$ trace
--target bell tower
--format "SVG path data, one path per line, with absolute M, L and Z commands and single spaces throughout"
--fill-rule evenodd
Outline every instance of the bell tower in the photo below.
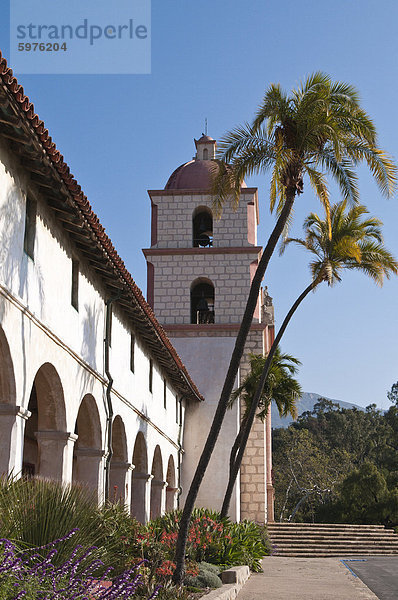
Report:
M 184 430 L 184 443 L 185 453 L 182 465 L 182 502 L 187 491 L 211 423 L 224 381 L 246 303 L 250 286 L 262 249 L 257 243 L 258 209 L 257 189 L 242 185 L 238 209 L 234 210 L 229 204 L 224 206 L 221 218 L 217 220 L 213 212 L 210 188 L 217 164 L 215 160 L 216 140 L 203 134 L 200 139 L 195 140 L 196 152 L 194 159 L 178 167 L 171 175 L 164 189 L 148 191 L 152 205 L 151 247 L 143 251 L 147 261 L 148 273 L 148 301 L 205 399 L 201 405 L 187 407 Z M 261 522 L 273 519 L 273 490 L 271 478 L 271 424 L 268 416 L 265 423 L 256 422 L 250 437 L 231 505 L 230 516 L 236 520 L 247 518 Z M 229 452 L 239 428 L 241 406 L 237 403 L 227 413 L 213 456 L 199 493 L 197 505 L 220 510 L 228 478 Z M 259 297 L 254 319 L 246 345 L 246 353 L 241 362 L 237 384 L 249 371 L 249 354 L 267 352 L 273 340 L 274 330 L 272 299 L 262 290 Z

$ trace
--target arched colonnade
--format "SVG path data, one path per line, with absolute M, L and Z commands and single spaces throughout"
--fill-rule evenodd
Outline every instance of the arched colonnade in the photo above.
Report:
M 77 482 L 97 491 L 99 502 L 103 497 L 105 454 L 105 433 L 96 399 L 91 393 L 84 394 L 77 409 L 74 431 L 67 431 L 67 409 L 61 377 L 53 364 L 45 362 L 37 369 L 31 385 L 28 405 L 25 409 L 17 404 L 16 379 L 10 347 L 4 332 L 0 325 L 0 473 L 12 473 L 18 475 L 45 477 L 65 482 Z M 143 523 L 177 507 L 177 493 L 175 459 L 171 453 L 167 456 L 158 443 L 150 453 L 147 441 L 142 431 L 136 432 L 132 453 L 129 461 L 128 442 L 125 423 L 120 415 L 116 415 L 113 421 L 112 434 L 112 456 L 110 464 L 110 501 L 124 501 L 133 516 Z

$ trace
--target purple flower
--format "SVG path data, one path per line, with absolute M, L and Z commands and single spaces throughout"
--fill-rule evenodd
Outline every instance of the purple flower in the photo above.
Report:
M 36 600 L 92 600 L 93 596 L 98 600 L 126 600 L 132 596 L 142 584 L 142 577 L 138 570 L 143 561 L 110 581 L 111 568 L 107 568 L 101 579 L 95 579 L 95 574 L 103 565 L 101 560 L 89 558 L 97 548 L 91 547 L 84 551 L 81 546 L 76 546 L 66 561 L 60 566 L 55 566 L 52 561 L 57 554 L 55 546 L 71 538 L 77 530 L 73 530 L 65 536 L 48 544 L 19 553 L 12 542 L 6 539 L 0 539 L 0 592 L 2 581 L 11 581 L 17 593 L 13 600 L 19 600 L 33 593 Z M 48 553 L 44 558 L 36 551 L 45 549 L 49 549 Z M 155 598 L 159 592 L 158 586 L 147 600 Z M 1 545 L 4 549 L 1 555 Z

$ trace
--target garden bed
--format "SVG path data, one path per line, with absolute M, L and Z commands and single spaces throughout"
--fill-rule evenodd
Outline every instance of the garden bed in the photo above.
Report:
M 203 596 L 218 597 L 209 589 L 220 585 L 218 574 L 237 565 L 247 564 L 253 572 L 261 569 L 261 559 L 270 552 L 266 529 L 252 522 L 232 523 L 227 519 L 221 519 L 218 513 L 203 509 L 195 509 L 190 526 L 186 550 L 186 578 L 182 587 L 173 586 L 171 580 L 175 568 L 174 557 L 180 515 L 178 511 L 171 512 L 143 526 L 129 516 L 124 506 L 110 503 L 99 507 L 86 490 L 53 482 L 36 480 L 2 480 L 0 484 L 0 537 L 14 542 L 4 542 L 0 550 L 0 596 L 6 600 L 36 600 L 38 591 L 46 592 L 45 588 L 61 591 L 51 594 L 51 600 L 78 600 L 89 595 L 101 600 L 101 592 L 90 587 L 94 579 L 112 581 L 112 585 L 107 592 L 107 600 L 118 600 L 124 594 L 138 599 L 147 600 L 157 594 L 158 600 L 195 600 Z

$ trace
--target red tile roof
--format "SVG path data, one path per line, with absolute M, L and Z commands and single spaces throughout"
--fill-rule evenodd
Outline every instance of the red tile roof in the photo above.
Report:
M 43 122 L 35 112 L 34 106 L 24 93 L 24 89 L 13 75 L 12 69 L 7 66 L 7 62 L 0 50 L 0 74 L 1 80 L 18 104 L 20 111 L 30 123 L 40 143 L 56 169 L 70 193 L 70 195 L 83 215 L 112 264 L 117 269 L 118 273 L 130 290 L 148 320 L 149 324 L 154 328 L 164 347 L 180 371 L 190 391 L 189 395 L 197 400 L 203 399 L 164 330 L 157 320 L 152 309 L 146 301 L 141 291 L 135 283 L 133 279 L 109 238 L 78 183 L 71 172 L 63 156 L 57 148 Z

